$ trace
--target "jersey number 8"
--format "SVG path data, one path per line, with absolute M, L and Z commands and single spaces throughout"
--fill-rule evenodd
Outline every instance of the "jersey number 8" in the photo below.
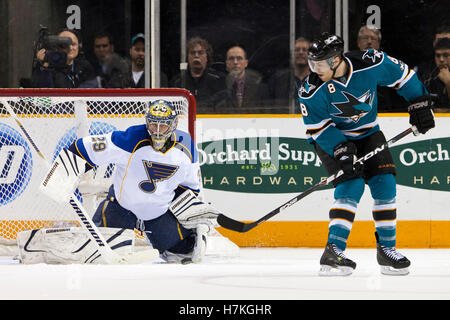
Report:
M 308 112 L 305 104 L 301 103 L 300 102 L 300 106 L 301 114 L 306 117 L 308 116 Z
M 330 93 L 332 93 L 336 92 L 336 91 L 335 87 L 333 83 L 329 83 L 331 84 L 327 84 L 329 85 L 327 86 Z

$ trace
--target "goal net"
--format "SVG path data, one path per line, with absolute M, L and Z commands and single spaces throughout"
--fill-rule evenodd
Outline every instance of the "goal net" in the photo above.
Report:
M 67 147 L 78 138 L 88 135 L 107 133 L 114 130 L 124 130 L 130 126 L 145 123 L 144 117 L 146 102 L 152 102 L 158 99 L 171 101 L 180 117 L 178 129 L 188 131 L 195 140 L 195 99 L 188 91 L 181 89 L 137 89 L 133 90 L 83 89 L 0 89 L 0 244 L 10 244 L 15 241 L 18 231 L 49 227 L 64 223 L 74 223 L 73 210 L 67 205 L 56 203 L 41 193 L 38 187 L 47 169 L 46 165 L 37 155 L 34 148 L 8 110 L 7 105 L 12 109 L 37 147 L 48 161 L 52 162 L 62 149 Z M 92 172 L 92 179 L 101 185 L 107 183 L 114 167 L 110 165 Z M 79 193 L 77 195 L 92 214 L 95 209 L 95 197 Z

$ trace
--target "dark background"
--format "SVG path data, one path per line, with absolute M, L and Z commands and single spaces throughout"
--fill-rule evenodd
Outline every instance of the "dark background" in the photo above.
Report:
M 53 33 L 64 27 L 68 15 L 65 11 L 69 5 L 78 5 L 81 9 L 81 31 L 83 38 L 83 50 L 88 59 L 93 57 L 93 37 L 96 31 L 107 30 L 114 36 L 116 52 L 127 58 L 131 37 L 138 32 L 144 32 L 144 0 L 16 0 L 12 1 L 0 0 L 0 33 L 9 35 L 0 39 L 0 59 L 7 63 L 4 72 L 0 74 L 0 87 L 19 87 L 18 78 L 27 77 L 31 73 L 32 43 L 37 37 L 40 24 L 46 24 Z M 289 63 L 289 0 L 250 0 L 246 1 L 202 0 L 188 1 L 187 0 L 187 37 L 200 36 L 206 39 L 212 44 L 217 69 L 223 67 L 225 51 L 233 44 L 239 43 L 246 48 L 249 61 L 249 67 L 258 70 L 268 78 L 275 70 L 288 67 Z M 366 12 L 368 5 L 378 5 L 381 10 L 382 49 L 392 56 L 403 60 L 412 67 L 432 57 L 432 39 L 435 28 L 445 23 L 449 24 L 450 0 L 400 0 L 392 1 L 370 0 L 349 0 L 350 50 L 356 49 L 356 38 L 359 27 L 364 24 L 369 16 Z M 161 69 L 170 79 L 178 73 L 180 60 L 180 0 L 160 0 L 161 52 Z M 297 0 L 296 5 L 296 37 L 302 36 L 311 38 L 324 31 L 334 32 L 334 8 L 335 0 Z
M 289 66 L 289 1 L 285 0 L 235 1 L 197 0 L 187 2 L 187 37 L 196 36 L 204 37 L 213 45 L 215 63 L 223 63 L 226 51 L 232 44 L 240 44 L 246 48 L 249 60 L 249 67 L 256 69 L 268 76 L 276 69 Z M 391 55 L 402 59 L 412 67 L 424 60 L 432 58 L 432 41 L 434 30 L 438 25 L 449 23 L 450 1 L 420 1 L 414 0 L 372 1 L 349 1 L 349 23 L 350 27 L 349 42 L 349 50 L 356 49 L 356 38 L 359 27 L 364 24 L 369 15 L 364 12 L 369 5 L 378 5 L 381 10 L 382 49 Z M 180 60 L 180 7 L 179 0 L 166 0 L 161 2 L 161 69 L 171 78 L 177 73 Z M 296 37 L 302 36 L 311 38 L 324 31 L 334 31 L 334 0 L 296 1 Z M 134 34 L 144 30 L 143 5 L 134 0 L 133 5 L 131 32 Z M 110 15 L 117 19 L 114 15 L 121 11 L 121 1 L 101 1 L 110 3 L 110 10 L 103 12 L 103 21 L 112 21 L 107 17 Z M 127 54 L 127 43 L 117 43 L 123 46 L 120 50 L 122 54 Z M 315 3 L 317 12 L 313 15 L 311 12 L 311 3 Z M 112 27 L 120 36 L 120 30 L 115 23 Z M 117 10 L 112 10 L 112 2 L 117 6 Z

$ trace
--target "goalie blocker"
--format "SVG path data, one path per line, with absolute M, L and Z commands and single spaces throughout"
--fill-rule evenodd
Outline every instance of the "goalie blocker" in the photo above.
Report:
M 208 226 L 210 230 L 219 226 L 217 222 L 217 218 L 220 212 L 209 204 L 201 201 L 192 191 L 188 189 L 173 201 L 169 208 L 170 211 L 174 214 L 177 219 L 185 228 L 190 229 L 195 228 L 201 224 Z
M 69 150 L 63 149 L 59 154 L 48 171 L 40 186 L 40 190 L 57 202 L 68 202 L 73 194 L 79 183 L 81 178 L 89 168 L 87 162 L 83 159 Z

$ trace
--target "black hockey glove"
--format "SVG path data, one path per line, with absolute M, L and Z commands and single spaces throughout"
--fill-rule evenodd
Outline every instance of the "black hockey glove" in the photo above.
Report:
M 334 149 L 334 157 L 338 162 L 340 169 L 344 170 L 344 175 L 348 177 L 351 176 L 356 176 L 360 174 L 362 170 L 363 165 L 357 162 L 356 163 L 357 157 L 357 149 L 354 143 L 349 141 L 345 141 L 337 145 Z
M 408 107 L 408 111 L 410 115 L 410 121 L 409 119 L 410 124 L 416 127 L 420 133 L 424 134 L 430 129 L 435 127 L 434 115 L 431 109 L 434 104 L 432 97 L 428 95 L 424 95 L 412 101 Z

